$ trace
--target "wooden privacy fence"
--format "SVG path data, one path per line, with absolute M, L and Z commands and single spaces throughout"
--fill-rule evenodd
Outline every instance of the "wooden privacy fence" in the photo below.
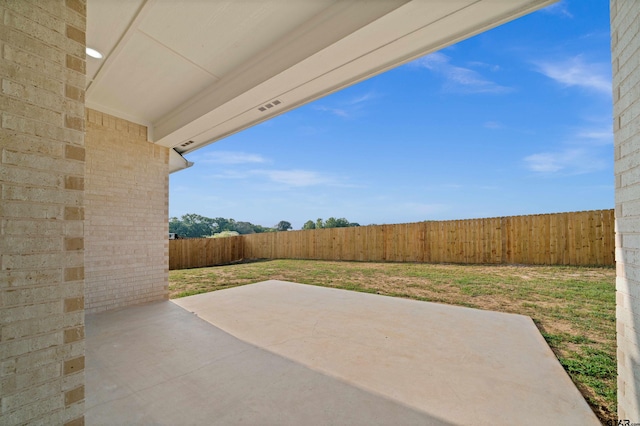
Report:
M 201 267 L 227 264 L 243 259 L 243 239 L 240 235 L 222 238 L 201 238 L 170 240 L 169 247 L 169 270 Z
M 614 265 L 614 213 L 612 209 L 580 212 L 447 221 L 430 221 L 416 223 L 253 234 L 230 238 L 170 241 L 170 268 L 175 269 L 222 264 L 242 259 L 267 258 L 410 262 L 441 263 L 578 265 Z M 196 253 L 203 249 L 210 253 L 225 253 L 217 257 Z M 208 263 L 203 259 L 210 259 L 214 262 Z M 174 261 L 173 256 L 178 256 L 179 260 Z

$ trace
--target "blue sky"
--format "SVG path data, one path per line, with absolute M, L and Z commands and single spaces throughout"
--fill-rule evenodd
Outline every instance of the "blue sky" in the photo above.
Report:
M 608 0 L 567 0 L 385 73 L 246 130 L 185 156 L 196 165 L 170 176 L 169 216 L 195 213 L 210 217 L 224 217 L 268 226 L 287 219 L 298 230 L 306 220 L 342 216 L 361 225 L 516 215 L 613 208 L 614 198 L 611 80 Z

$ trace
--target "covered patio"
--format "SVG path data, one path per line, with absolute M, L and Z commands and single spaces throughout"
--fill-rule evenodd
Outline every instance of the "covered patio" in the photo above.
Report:
M 379 425 L 529 424 L 533 425 L 600 424 L 528 316 L 499 313 L 279 281 L 267 281 L 256 284 L 87 316 L 86 417 L 88 424 L 171 424 L 324 425 L 328 424 Z
M 371 423 L 590 424 L 596 420 L 528 319 L 510 316 L 271 282 L 182 300 L 182 307 L 168 301 L 168 174 L 192 166 L 182 155 L 352 84 L 554 3 L 550 0 L 325 0 L 303 1 L 24 0 L 0 2 L 1 94 L 0 151 L 0 424 L 83 424 L 88 424 L 191 423 Z M 610 0 L 615 157 L 618 371 L 618 416 L 631 422 L 640 422 L 640 129 L 639 3 L 634 0 Z M 85 56 L 87 46 L 101 52 L 101 58 Z

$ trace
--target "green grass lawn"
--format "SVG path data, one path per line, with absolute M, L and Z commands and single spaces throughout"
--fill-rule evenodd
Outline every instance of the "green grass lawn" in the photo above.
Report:
M 392 263 L 373 263 L 294 260 L 269 260 L 206 268 L 170 271 L 170 297 L 175 298 L 273 279 L 463 306 L 526 315 L 531 317 L 567 372 L 601 420 L 607 422 L 616 419 L 615 269 L 553 266 L 507 266 Z

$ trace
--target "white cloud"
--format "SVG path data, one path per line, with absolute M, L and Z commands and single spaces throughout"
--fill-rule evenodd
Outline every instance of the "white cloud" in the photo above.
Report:
M 319 111 L 328 112 L 337 116 L 345 118 L 349 118 L 350 114 L 345 109 L 328 107 L 324 106 L 316 106 L 315 109 Z
M 436 52 L 412 62 L 413 66 L 425 68 L 443 76 L 445 79 L 444 89 L 449 92 L 470 94 L 477 93 L 504 93 L 512 91 L 512 89 L 489 80 L 484 77 L 477 71 L 451 64 L 451 58 L 443 53 Z
M 555 151 L 537 153 L 524 158 L 525 168 L 542 175 L 559 175 L 563 176 L 589 173 L 604 170 L 611 166 L 613 135 L 611 125 L 596 124 L 592 126 L 577 127 L 572 133 L 562 144 L 561 148 Z
M 498 65 L 485 63 L 480 61 L 470 61 L 472 62 L 468 62 L 468 65 L 472 67 L 487 69 L 493 72 L 501 71 L 501 67 Z
M 490 129 L 499 129 L 504 127 L 505 126 L 501 123 L 496 121 L 488 121 L 483 124 L 483 127 Z
M 332 179 L 320 173 L 314 171 L 294 169 L 295 170 L 256 170 L 252 171 L 252 174 L 261 175 L 266 177 L 273 182 L 293 187 L 301 187 L 332 183 Z
M 584 129 L 580 131 L 576 134 L 576 137 L 584 141 L 585 140 L 592 145 L 609 145 L 613 144 L 613 131 L 611 126 L 605 128 L 593 129 Z
M 527 167 L 531 170 L 535 172 L 539 172 L 544 173 L 560 171 L 563 167 L 562 163 L 564 162 L 561 154 L 555 153 L 541 153 L 537 154 L 531 155 L 525 158 L 525 162 L 527 163 Z
M 604 158 L 594 151 L 581 148 L 567 149 L 559 151 L 538 153 L 525 157 L 524 161 L 528 169 L 534 172 L 542 174 L 550 174 L 559 173 L 571 175 L 588 173 L 605 169 L 608 165 L 608 158 Z
M 369 92 L 364 94 L 356 96 L 340 103 L 336 106 L 331 106 L 321 105 L 315 106 L 316 110 L 330 113 L 343 118 L 352 118 L 363 109 L 366 103 L 378 97 L 375 93 Z
M 264 178 L 273 183 L 282 184 L 289 187 L 301 187 L 325 184 L 336 184 L 336 180 L 332 177 L 315 171 L 295 169 L 289 170 L 258 169 L 243 171 L 225 170 L 207 177 L 214 179 L 249 179 L 259 177 Z
M 610 72 L 610 65 L 602 63 L 586 63 L 580 54 L 578 56 L 557 62 L 537 62 L 536 65 L 539 72 L 566 87 L 579 87 L 607 95 L 611 95 L 612 87 Z
M 376 98 L 378 96 L 373 92 L 369 92 L 362 95 L 357 96 L 345 102 L 349 105 L 354 105 L 369 101 Z
M 233 170 L 225 170 L 205 177 L 216 179 L 244 179 L 250 177 L 251 172 L 240 172 Z
M 567 2 L 562 0 L 561 2 L 553 4 L 542 9 L 541 10 L 542 12 L 550 14 L 557 15 L 569 18 L 573 18 L 573 14 L 569 13 Z
M 195 162 L 209 164 L 235 164 L 258 163 L 264 163 L 268 161 L 265 158 L 258 154 L 254 154 L 236 151 L 215 151 L 202 154 L 201 156 L 194 159 Z

